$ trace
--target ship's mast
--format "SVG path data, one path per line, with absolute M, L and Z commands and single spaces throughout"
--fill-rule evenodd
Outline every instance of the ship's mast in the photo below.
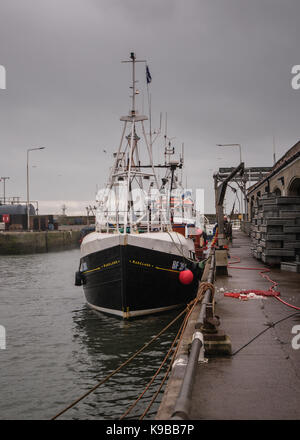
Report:
M 133 116 L 133 118 L 136 114 L 135 101 L 135 97 L 137 93 L 136 88 L 136 82 L 137 82 L 135 78 L 135 63 L 140 62 L 146 63 L 146 60 L 137 60 L 135 54 L 136 53 L 131 52 L 130 55 L 130 60 L 126 60 L 121 62 L 124 63 L 131 63 L 132 65 L 132 86 L 129 88 L 132 88 L 132 94 L 131 99 L 132 97 L 132 103 L 131 116 Z
M 136 108 L 136 95 L 139 93 L 136 87 L 136 63 L 146 63 L 146 60 L 137 60 L 135 54 L 131 52 L 129 60 L 122 61 L 122 63 L 131 63 L 132 69 L 132 78 L 130 88 L 132 90 L 131 99 L 131 108 L 128 115 L 120 118 L 124 123 L 121 139 L 115 158 L 115 163 L 111 170 L 110 175 L 109 182 L 107 186 L 108 191 L 106 201 L 108 203 L 109 191 L 117 189 L 120 180 L 124 181 L 123 189 L 126 185 L 126 197 L 123 196 L 123 200 L 125 199 L 125 208 L 123 221 L 124 227 L 124 234 L 128 226 L 131 229 L 134 222 L 133 217 L 134 213 L 133 208 L 132 193 L 134 180 L 142 191 L 143 187 L 143 179 L 150 179 L 159 192 L 159 186 L 156 174 L 154 169 L 151 140 L 149 144 L 144 125 L 144 121 L 149 119 L 147 116 L 139 114 Z M 138 150 L 138 142 L 140 138 L 137 133 L 138 125 L 142 130 L 142 135 L 147 148 L 150 164 L 141 165 L 140 156 Z M 119 212 L 117 213 L 119 202 L 116 205 L 116 211 L 115 216 L 119 218 Z M 106 219 L 107 217 L 107 229 L 109 223 L 108 218 L 109 218 L 107 209 Z M 161 223 L 163 215 L 159 215 Z M 128 129 L 129 133 L 126 137 L 125 134 Z M 152 169 L 145 172 L 145 168 Z M 138 222 L 142 221 L 140 216 Z M 160 224 L 160 228 L 163 226 Z

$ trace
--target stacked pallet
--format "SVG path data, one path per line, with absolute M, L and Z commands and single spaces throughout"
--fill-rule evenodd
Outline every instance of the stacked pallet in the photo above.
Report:
M 294 261 L 300 254 L 300 197 L 278 196 L 266 194 L 259 200 L 254 212 L 251 227 L 252 255 L 256 258 L 262 260 L 264 263 L 272 265 L 279 264 L 283 261 Z

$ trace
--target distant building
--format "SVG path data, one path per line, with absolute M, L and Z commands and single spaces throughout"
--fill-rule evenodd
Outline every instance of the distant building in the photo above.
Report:
M 1 230 L 10 231 L 20 231 L 27 230 L 27 204 L 0 204 L 0 218 Z M 52 215 L 36 215 L 35 207 L 31 204 L 29 205 L 30 223 L 30 230 L 44 230 L 58 228 L 54 223 Z
M 15 215 L 27 215 L 27 205 L 15 204 L 0 204 L 0 215 L 6 214 Z M 35 215 L 35 210 L 34 206 L 30 204 L 29 206 L 30 210 L 29 211 L 30 215 Z

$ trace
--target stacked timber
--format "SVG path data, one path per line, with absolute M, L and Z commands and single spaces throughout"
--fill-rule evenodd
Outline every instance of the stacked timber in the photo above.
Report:
M 251 249 L 254 257 L 269 265 L 279 264 L 283 261 L 294 261 L 300 254 L 300 197 L 278 196 L 265 194 L 259 200 L 254 212 L 254 216 L 251 225 L 251 240 L 252 244 Z

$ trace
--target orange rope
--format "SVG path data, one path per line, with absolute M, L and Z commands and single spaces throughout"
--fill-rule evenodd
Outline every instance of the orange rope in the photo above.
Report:
M 183 327 L 184 321 L 183 321 L 177 334 L 173 341 L 169 350 L 159 367 L 147 385 L 144 390 L 135 401 L 123 414 L 120 418 L 120 420 L 124 419 L 131 411 L 133 409 L 143 396 L 150 387 L 166 362 L 174 346 Z

